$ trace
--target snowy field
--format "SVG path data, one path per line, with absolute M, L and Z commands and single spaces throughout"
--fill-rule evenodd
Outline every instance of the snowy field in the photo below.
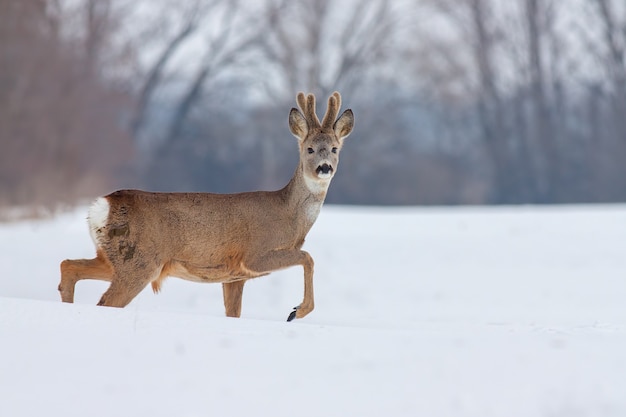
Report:
M 220 284 L 195 284 L 173 278 L 166 281 L 161 294 L 154 296 L 148 288 L 124 310 L 94 306 L 108 284 L 84 280 L 77 285 L 76 304 L 61 304 L 57 290 L 60 260 L 95 255 L 85 221 L 85 208 L 47 220 L 0 224 L 0 394 L 0 416 L 276 416 L 573 417 L 626 417 L 626 205 L 597 206 L 470 208 L 369 208 L 325 207 L 304 245 L 316 261 L 315 286 L 316 309 L 307 317 L 287 324 L 286 317 L 302 298 L 302 268 L 293 268 L 246 283 L 241 320 L 224 318 Z

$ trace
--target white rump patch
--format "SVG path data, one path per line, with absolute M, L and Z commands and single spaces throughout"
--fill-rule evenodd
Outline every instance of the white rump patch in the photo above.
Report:
M 99 197 L 93 202 L 88 211 L 88 218 L 89 230 L 91 237 L 94 242 L 97 247 L 98 245 L 98 237 L 100 233 L 102 228 L 106 226 L 110 208 L 108 201 L 105 197 Z

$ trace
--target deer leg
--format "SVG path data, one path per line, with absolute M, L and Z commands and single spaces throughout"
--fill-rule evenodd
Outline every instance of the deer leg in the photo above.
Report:
M 142 285 L 128 285 L 124 282 L 114 280 L 102 296 L 97 305 L 101 306 L 118 307 L 122 308 L 129 304 L 147 285 L 151 281 L 149 280 L 144 281 Z
M 111 284 L 98 303 L 99 306 L 124 307 L 128 304 L 152 281 L 161 274 L 161 267 L 154 270 L 144 268 L 131 267 L 127 268 L 116 268 Z
M 58 288 L 63 302 L 73 303 L 74 297 L 75 286 L 77 282 L 83 279 L 93 279 L 107 281 L 111 281 L 113 272 L 111 266 L 99 251 L 97 257 L 93 259 L 63 260 L 60 265 L 61 279 Z
M 291 321 L 295 318 L 302 318 L 311 312 L 314 308 L 313 278 L 314 264 L 312 257 L 306 251 L 298 250 L 290 251 L 276 251 L 255 261 L 248 264 L 249 268 L 254 271 L 274 271 L 296 265 L 302 265 L 304 270 L 304 297 L 302 303 L 293 309 L 288 317 L 287 321 Z
M 293 311 L 289 315 L 287 321 L 291 321 L 295 318 L 302 318 L 311 312 L 314 308 L 313 281 L 313 260 L 309 254 L 303 251 L 306 256 L 305 259 L 305 263 L 302 264 L 304 269 L 304 295 L 302 303 L 298 306 L 294 307 Z
M 223 295 L 224 299 L 225 311 L 227 317 L 240 317 L 241 313 L 242 296 L 245 280 L 243 280 L 221 284 L 223 287 Z

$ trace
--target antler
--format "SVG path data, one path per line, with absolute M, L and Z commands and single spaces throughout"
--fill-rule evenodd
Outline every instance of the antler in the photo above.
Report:
M 339 110 L 341 106 L 341 95 L 336 91 L 328 98 L 328 107 L 325 115 L 322 122 L 321 126 L 323 130 L 331 129 L 337 117 Z
M 304 116 L 310 129 L 321 126 L 320 122 L 316 114 L 316 110 L 315 97 L 313 94 L 308 94 L 305 99 L 304 93 L 300 92 L 297 96 L 297 101 L 300 108 Z
M 300 92 L 297 96 L 297 102 L 305 118 L 310 129 L 313 128 L 332 129 L 333 123 L 335 122 L 341 106 L 341 97 L 339 93 L 335 91 L 328 99 L 328 107 L 321 124 L 316 114 L 315 96 L 313 94 L 309 94 L 305 97 L 304 93 Z

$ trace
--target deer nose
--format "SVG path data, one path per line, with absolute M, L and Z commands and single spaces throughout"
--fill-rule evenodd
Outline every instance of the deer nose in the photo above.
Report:
M 327 174 L 331 172 L 332 172 L 333 168 L 329 164 L 325 163 L 317 167 L 316 171 L 319 175 L 319 173 Z

